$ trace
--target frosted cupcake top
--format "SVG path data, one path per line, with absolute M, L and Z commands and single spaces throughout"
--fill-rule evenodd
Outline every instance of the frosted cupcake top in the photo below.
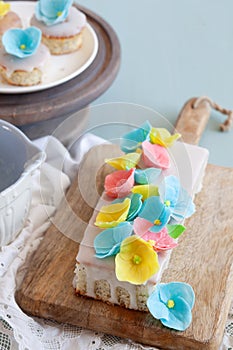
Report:
M 73 0 L 54 0 L 50 1 L 46 0 L 39 0 L 36 5 L 35 10 L 35 15 L 37 19 L 37 20 L 41 21 L 47 25 L 48 26 L 54 25 L 63 22 L 68 16 L 71 5 L 72 7 Z
M 35 68 L 42 68 L 45 63 L 50 56 L 49 51 L 46 46 L 40 44 L 41 38 L 41 32 L 38 28 L 30 27 L 24 30 L 18 28 L 10 29 L 5 32 L 2 38 L 3 47 L 0 50 L 0 65 L 5 68 L 7 74 L 11 75 L 12 72 L 16 70 L 31 71 Z
M 44 35 L 55 37 L 65 37 L 75 35 L 79 33 L 86 25 L 86 18 L 85 14 L 80 11 L 72 6 L 72 1 L 68 0 L 64 1 L 55 1 L 57 0 L 49 1 L 45 0 L 41 0 L 37 2 L 35 9 L 35 13 L 31 20 L 31 25 L 35 26 L 41 29 Z

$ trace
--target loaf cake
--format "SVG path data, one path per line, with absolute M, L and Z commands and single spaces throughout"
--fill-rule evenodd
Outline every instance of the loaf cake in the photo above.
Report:
M 76 51 L 82 46 L 83 36 L 83 31 L 86 25 L 86 15 L 72 5 L 72 1 L 68 0 L 62 1 L 54 0 L 50 1 L 46 0 L 39 0 L 36 5 L 35 12 L 31 20 L 31 25 L 39 28 L 42 32 L 42 41 L 49 49 L 51 54 L 58 55 L 70 53 Z
M 160 280 L 164 270 L 168 264 L 171 250 L 177 246 L 179 235 L 185 230 L 184 219 L 192 215 L 195 210 L 195 206 L 193 202 L 194 195 L 201 190 L 202 182 L 208 158 L 208 151 L 203 148 L 183 143 L 175 140 L 181 135 L 170 135 L 166 129 L 152 128 L 147 121 L 142 126 L 123 136 L 121 148 L 126 153 L 118 158 L 107 160 L 116 170 L 105 178 L 105 190 L 96 207 L 82 239 L 76 259 L 75 275 L 73 285 L 77 294 L 132 309 L 143 311 L 148 311 L 147 300 Z

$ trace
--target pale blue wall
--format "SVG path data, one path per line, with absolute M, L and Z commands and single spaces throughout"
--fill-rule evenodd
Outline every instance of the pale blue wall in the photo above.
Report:
M 109 90 L 93 104 L 121 101 L 140 104 L 155 109 L 173 124 L 180 109 L 186 100 L 194 96 L 207 95 L 226 108 L 233 108 L 233 0 L 128 0 L 81 0 L 77 2 L 96 12 L 108 21 L 116 31 L 120 40 L 122 49 L 122 60 L 119 75 Z M 218 113 L 213 112 L 207 129 L 201 140 L 201 144 L 210 150 L 210 161 L 216 164 L 233 167 L 233 130 L 229 133 L 223 134 L 218 132 L 218 125 L 222 118 Z

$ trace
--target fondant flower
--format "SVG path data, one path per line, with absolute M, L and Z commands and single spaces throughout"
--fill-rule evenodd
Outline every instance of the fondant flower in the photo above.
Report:
M 152 128 L 151 130 L 150 137 L 150 141 L 154 144 L 158 144 L 164 147 L 171 147 L 174 143 L 175 141 L 181 137 L 182 136 L 178 133 L 171 135 L 169 131 L 167 129 L 161 128 Z
M 141 185 L 150 184 L 154 183 L 158 177 L 161 173 L 161 169 L 155 168 L 149 168 L 145 169 L 136 169 L 134 175 L 135 181 L 136 183 Z
M 105 258 L 109 256 L 116 255 L 120 250 L 120 246 L 122 241 L 126 238 L 132 234 L 132 225 L 128 222 L 122 222 L 124 223 L 120 223 L 117 227 L 107 229 L 103 231 L 99 234 L 97 235 L 94 241 L 94 246 L 96 253 L 95 257 L 100 258 Z
M 152 144 L 148 141 L 144 141 L 142 144 L 142 148 L 143 152 L 142 155 L 142 159 L 146 167 L 152 167 L 164 169 L 168 169 L 170 166 L 170 159 L 169 154 L 166 148 L 162 146 L 156 144 Z
M 149 230 L 153 225 L 154 224 L 149 221 L 140 217 L 136 217 L 133 223 L 133 230 L 136 235 L 141 236 L 142 236 L 148 232 Z
M 136 217 L 133 223 L 133 229 L 135 234 L 144 238 L 145 240 L 145 235 L 149 233 L 149 234 L 153 234 L 155 233 L 149 230 L 155 225 L 149 221 L 140 217 Z M 160 232 L 164 230 L 166 230 L 166 233 L 173 239 L 177 239 L 186 229 L 187 228 L 182 225 L 171 225 L 167 224 Z
M 102 228 L 109 228 L 117 226 L 120 222 L 125 222 L 130 208 L 131 200 L 127 197 L 122 203 L 118 203 L 112 204 L 106 206 L 102 206 L 96 218 L 96 220 L 95 225 Z
M 135 168 L 139 161 L 141 157 L 141 155 L 142 154 L 134 152 L 136 153 L 132 153 L 126 154 L 121 157 L 114 158 L 110 159 L 106 159 L 105 162 L 113 167 L 118 170 L 128 170 L 132 168 Z
M 5 1 L 0 1 L 0 18 L 5 16 L 9 11 L 10 9 L 10 4 L 8 3 L 3 2 Z
M 113 198 L 121 198 L 127 196 L 130 192 L 134 184 L 134 173 L 135 169 L 133 168 L 129 170 L 122 170 L 116 171 L 106 176 L 105 181 L 105 186 L 104 184 L 105 190 L 107 195 Z
M 133 235 L 125 239 L 122 243 L 120 248 L 120 252 L 116 255 L 115 262 L 116 274 L 118 281 L 124 281 L 129 282 L 136 285 L 143 284 L 159 270 L 159 266 L 157 253 L 153 249 L 150 243 L 149 243 L 137 236 Z
M 175 220 L 179 221 L 189 217 L 195 212 L 195 206 L 193 202 L 191 197 L 185 189 L 181 187 L 179 180 L 174 176 L 167 176 L 164 180 L 159 186 L 159 193 L 162 201 L 169 207 L 171 211 L 171 215 Z
M 67 17 L 69 13 L 69 10 L 73 2 L 73 0 L 39 0 L 36 5 L 35 10 L 35 15 L 37 19 L 37 20 L 42 21 L 48 26 L 56 24 L 64 21 Z
M 150 197 L 153 196 L 157 196 L 159 195 L 158 191 L 158 187 L 154 185 L 150 184 L 146 185 L 137 185 L 133 187 L 131 191 L 134 193 L 137 193 L 142 195 L 142 199 L 145 200 Z
M 145 123 L 141 125 L 138 129 L 134 129 L 134 130 L 126 134 L 122 137 L 121 146 L 122 151 L 126 153 L 133 152 L 137 150 L 141 145 L 143 141 L 148 140 L 149 140 L 150 136 L 150 132 L 152 127 L 148 121 L 145 122 Z
M 139 217 L 134 220 L 133 228 L 136 235 L 138 235 L 146 241 L 147 241 L 152 245 L 154 250 L 158 252 L 172 249 L 178 245 L 178 243 L 168 234 L 168 230 L 165 226 L 160 232 L 156 233 L 148 231 L 154 225 L 150 223 L 150 222 Z
M 158 232 L 162 230 L 166 225 L 168 222 L 170 218 L 171 212 L 169 207 L 161 201 L 159 196 L 152 196 L 147 199 L 144 203 L 144 205 L 138 216 L 150 222 L 153 225 L 149 228 L 151 232 Z
M 180 331 L 183 331 L 188 328 L 192 320 L 192 315 L 191 311 L 194 305 L 195 300 L 195 296 L 194 292 L 192 288 L 189 284 L 180 282 L 172 282 L 166 284 L 162 283 L 156 285 L 154 290 L 147 300 L 147 306 L 149 310 L 153 317 L 160 320 L 164 326 Z
M 161 231 L 157 233 L 149 232 L 150 231 L 147 232 L 143 235 L 140 237 L 152 244 L 154 250 L 158 252 L 160 251 L 164 251 L 169 250 L 175 248 L 178 244 L 173 238 L 168 235 L 168 232 L 166 227 L 164 227 Z
M 137 215 L 141 209 L 142 205 L 142 195 L 140 194 L 135 193 L 128 196 L 126 197 L 130 198 L 131 201 L 129 210 L 126 221 L 132 221 Z M 123 202 L 124 199 L 120 198 L 122 199 L 117 199 L 112 203 L 119 203 Z
M 22 58 L 27 57 L 33 55 L 36 51 L 40 43 L 41 39 L 41 30 L 35 27 L 30 27 L 28 28 L 23 30 L 23 29 L 16 28 L 14 29 L 10 29 L 4 33 L 2 38 L 2 42 L 7 53 L 8 53 L 17 57 Z

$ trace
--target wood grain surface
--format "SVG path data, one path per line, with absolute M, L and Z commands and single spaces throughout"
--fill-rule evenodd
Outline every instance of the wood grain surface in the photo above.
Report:
M 70 115 L 75 112 L 85 107 L 107 90 L 117 75 L 120 63 L 120 45 L 116 34 L 111 26 L 99 16 L 88 9 L 78 6 L 78 8 L 86 14 L 89 23 L 95 31 L 97 35 L 99 43 L 99 47 L 97 55 L 93 63 L 80 75 L 65 83 L 55 87 L 41 91 L 31 93 L 19 94 L 0 94 L 0 118 L 19 126 L 25 125 Z
M 182 135 L 182 141 L 192 144 L 196 145 L 198 144 L 202 134 L 204 131 L 209 119 L 211 111 L 211 107 L 209 103 L 204 100 L 198 107 L 194 108 L 194 104 L 197 99 L 198 98 L 194 97 L 187 101 L 183 107 L 178 117 L 175 127 L 178 132 Z
M 119 154 L 117 146 L 103 145 L 94 148 L 87 155 L 81 165 L 78 176 L 70 188 L 59 209 L 39 248 L 30 261 L 30 267 L 21 285 L 16 293 L 17 302 L 24 311 L 29 314 L 79 326 L 132 339 L 141 343 L 168 349 L 184 350 L 193 349 L 217 350 L 221 342 L 233 291 L 232 258 L 233 244 L 232 219 L 233 205 L 232 196 L 233 170 L 212 165 L 208 165 L 202 192 L 195 199 L 197 211 L 186 223 L 187 229 L 184 235 L 180 238 L 179 245 L 172 253 L 168 268 L 162 276 L 162 282 L 175 281 L 184 281 L 189 283 L 193 286 L 196 296 L 196 302 L 193 311 L 193 320 L 190 327 L 184 332 L 177 332 L 164 327 L 148 313 L 130 310 L 79 296 L 75 296 L 72 282 L 74 275 L 75 258 L 78 251 L 79 243 L 96 204 L 103 189 L 103 179 L 110 169 L 102 164 L 105 158 Z

